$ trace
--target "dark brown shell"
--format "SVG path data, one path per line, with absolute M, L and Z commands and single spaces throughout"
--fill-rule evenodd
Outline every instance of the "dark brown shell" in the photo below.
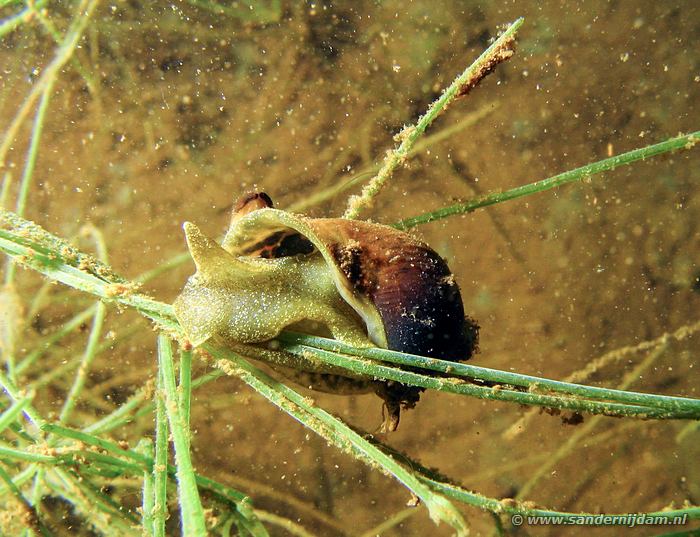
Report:
M 368 298 L 378 311 L 384 325 L 387 349 L 431 357 L 456 361 L 469 359 L 475 350 L 477 328 L 474 322 L 465 317 L 460 291 L 445 261 L 431 248 L 407 234 L 390 227 L 366 222 L 340 219 L 317 219 L 308 222 L 325 240 L 341 271 L 356 293 Z
M 361 221 L 333 218 L 305 218 L 298 215 L 298 220 L 313 231 L 313 237 L 308 237 L 288 225 L 276 227 L 258 227 L 259 234 L 252 233 L 234 247 L 236 254 L 268 258 L 273 258 L 309 254 L 315 250 L 314 242 L 321 242 L 332 258 L 339 275 L 344 281 L 339 283 L 339 289 L 347 298 L 352 293 L 350 303 L 366 321 L 371 335 L 371 318 L 379 316 L 384 330 L 383 337 L 373 337 L 374 343 L 392 350 L 436 358 L 458 361 L 469 359 L 476 350 L 478 335 L 478 325 L 465 315 L 459 289 L 445 261 L 430 247 L 408 234 L 387 226 Z M 252 193 L 240 198 L 233 219 L 241 218 L 254 211 L 272 207 L 272 200 L 265 193 Z

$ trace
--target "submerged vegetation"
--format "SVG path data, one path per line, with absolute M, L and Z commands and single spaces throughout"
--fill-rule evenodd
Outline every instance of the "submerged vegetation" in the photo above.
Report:
M 6 40 L 36 24 L 56 43 L 53 59 L 38 73 L 12 120 L 4 124 L 0 146 L 0 170 L 3 174 L 0 248 L 7 256 L 4 287 L 0 299 L 0 343 L 4 364 L 0 379 L 4 394 L 0 404 L 0 486 L 4 515 L 0 521 L 2 534 L 53 535 L 81 526 L 85 534 L 122 535 L 204 535 L 209 533 L 263 536 L 283 530 L 296 536 L 315 533 L 291 517 L 260 507 L 250 498 L 262 485 L 200 473 L 193 458 L 191 425 L 196 396 L 221 377 L 234 376 L 344 454 L 400 481 L 435 522 L 450 525 L 459 536 L 469 534 L 468 517 L 457 506 L 462 503 L 493 514 L 493 526 L 501 533 L 510 515 L 552 515 L 573 519 L 581 513 L 542 508 L 530 501 L 532 486 L 575 447 L 603 415 L 624 418 L 623 424 L 686 420 L 677 437 L 698 434 L 700 398 L 633 391 L 630 386 L 673 344 L 697 338 L 700 323 L 697 319 L 668 333 L 657 332 L 631 346 L 612 350 L 564 381 L 497 368 L 447 362 L 381 349 L 356 349 L 332 340 L 290 332 L 283 333 L 277 340 L 283 350 L 366 375 L 482 400 L 507 402 L 564 414 L 562 419 L 578 426 L 555 454 L 547 454 L 512 499 L 472 492 L 389 445 L 347 423 L 303 393 L 275 379 L 249 359 L 258 356 L 256 347 L 240 353 L 207 344 L 194 350 L 184 339 L 170 305 L 139 291 L 144 284 L 186 262 L 181 254 L 130 280 L 121 276 L 108 263 L 109 238 L 94 226 L 83 228 L 80 241 L 96 253 L 90 254 L 51 232 L 25 218 L 36 179 L 36 168 L 56 83 L 69 65 L 94 100 L 99 100 L 98 76 L 75 51 L 86 40 L 97 40 L 93 30 L 97 1 L 76 2 L 74 13 L 53 15 L 42 2 L 4 2 L 0 7 L 9 13 L 0 26 L 0 37 Z M 463 97 L 514 50 L 515 34 L 524 21 L 518 18 L 440 95 L 412 127 L 404 127 L 377 173 L 359 174 L 366 185 L 360 194 L 349 199 L 344 217 L 356 218 L 378 200 L 394 174 L 426 142 L 437 143 L 439 138 L 421 137 L 434 120 L 459 97 Z M 598 175 L 662 155 L 697 152 L 698 131 L 646 145 L 547 178 L 510 189 L 476 193 L 474 198 L 415 216 L 406 213 L 394 226 L 406 229 L 573 183 L 615 180 L 619 175 Z M 156 348 L 153 378 L 138 377 L 141 388 L 108 404 L 90 394 L 93 364 L 114 346 L 146 331 L 139 321 L 130 322 L 125 312 L 132 310 L 149 319 L 157 333 L 150 336 Z M 272 2 L 254 16 L 212 2 L 189 2 L 189 8 L 234 18 L 250 26 L 270 24 L 282 18 L 279 3 Z M 586 382 L 605 366 L 646 352 L 613 389 Z M 41 309 L 65 306 L 70 312 L 41 336 L 25 343 L 27 328 Z M 351 533 L 321 510 L 288 497 L 285 501 L 325 532 Z M 41 361 L 81 330 L 88 332 L 84 350 L 68 347 L 60 365 L 44 368 Z M 18 182 L 10 157 L 32 111 L 36 110 Z M 648 513 L 671 520 L 679 516 L 700 520 L 700 507 L 689 504 Z M 421 508 L 402 509 L 364 534 L 373 535 L 389 531 Z M 27 295 L 18 266 L 42 274 L 47 281 Z M 123 318 L 105 338 L 106 316 L 115 308 Z M 186 138 L 192 147 L 215 134 L 188 131 Z M 338 184 L 317 190 L 315 201 L 339 194 Z M 78 299 L 55 289 L 56 281 L 83 292 Z M 513 427 L 520 427 L 534 415 L 528 410 Z M 603 503 L 589 508 L 589 512 L 609 511 Z M 128 423 L 133 431 L 116 433 Z M 173 59 L 163 71 L 178 67 Z M 214 442 L 197 449 L 217 449 Z M 237 449 L 225 456 L 236 461 Z

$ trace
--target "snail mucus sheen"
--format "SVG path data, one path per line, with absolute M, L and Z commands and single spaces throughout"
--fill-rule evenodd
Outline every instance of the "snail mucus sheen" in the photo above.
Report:
M 192 223 L 184 223 L 188 246 L 196 266 L 196 273 L 190 277 L 174 304 L 175 313 L 187 337 L 195 347 L 208 340 L 264 361 L 277 371 L 304 386 L 316 390 L 344 394 L 374 392 L 384 400 L 387 412 L 383 428 L 394 431 L 398 425 L 401 408 L 412 408 L 418 401 L 422 388 L 367 377 L 305 357 L 291 354 L 270 343 L 283 329 L 328 336 L 355 347 L 375 346 L 423 356 L 455 361 L 468 360 L 477 348 L 478 324 L 465 315 L 459 289 L 445 261 L 428 246 L 409 235 L 387 226 L 361 221 L 336 218 L 309 218 L 272 208 L 272 201 L 265 193 L 251 193 L 242 197 L 235 207 L 229 229 L 221 245 L 207 237 Z

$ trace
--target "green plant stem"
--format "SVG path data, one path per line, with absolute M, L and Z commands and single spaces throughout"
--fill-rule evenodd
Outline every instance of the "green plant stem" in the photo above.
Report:
M 36 473 L 34 474 L 34 478 L 32 490 L 32 497 L 31 502 L 38 517 L 41 517 L 42 500 L 43 496 L 44 486 L 44 471 L 45 471 L 43 467 L 37 467 Z
M 54 40 L 55 44 L 60 46 L 62 38 L 62 36 L 51 21 L 43 15 L 42 11 L 38 5 L 33 5 L 32 15 L 37 18 L 45 30 L 51 37 Z M 89 91 L 92 96 L 95 96 L 97 92 L 97 86 L 93 77 L 83 65 L 77 57 L 74 54 L 70 59 L 72 65 L 84 80 Z
M 548 178 L 508 190 L 504 192 L 494 191 L 465 203 L 455 204 L 441 209 L 398 221 L 392 226 L 404 230 L 454 215 L 469 213 L 477 209 L 549 190 L 573 182 L 588 180 L 591 176 L 642 160 L 677 150 L 693 148 L 700 140 L 700 130 L 689 134 L 680 136 L 652 145 L 637 149 L 574 169 Z
M 583 515 L 596 515 L 592 513 L 577 513 L 565 512 L 529 507 L 522 502 L 511 500 L 499 500 L 491 498 L 472 492 L 453 484 L 431 478 L 423 474 L 421 480 L 439 492 L 453 499 L 483 510 L 497 513 L 520 514 L 524 516 L 545 516 L 560 517 L 568 521 L 573 521 Z M 687 515 L 689 519 L 694 520 L 700 519 L 700 507 L 686 507 L 688 508 L 650 512 L 645 514 L 652 516 L 661 516 L 671 520 L 677 516 Z M 633 516 L 641 513 L 620 513 L 619 516 Z
M 123 404 L 119 406 L 116 410 L 103 418 L 84 428 L 84 432 L 96 434 L 103 434 L 129 422 L 133 419 L 131 413 L 146 401 L 153 389 L 151 388 L 145 389 L 140 389 Z M 149 411 L 155 406 L 157 406 L 157 402 L 148 405 Z
M 23 216 L 26 207 L 26 203 L 33 176 L 37 158 L 39 145 L 44 124 L 45 117 L 53 89 L 55 78 L 51 78 L 48 82 L 42 94 L 35 118 L 26 158 L 26 162 L 20 183 L 20 188 L 16 203 L 15 211 L 18 215 Z M 12 285 L 16 271 L 15 262 L 8 258 L 5 273 L 5 285 Z M 8 372 L 11 378 L 15 377 L 14 364 L 11 353 L 8 357 Z
M 124 449 L 115 443 L 111 441 L 54 423 L 47 423 L 41 428 L 44 432 L 57 435 L 64 438 L 72 439 L 85 444 L 94 446 L 114 454 L 121 457 L 127 458 L 137 463 L 144 465 L 147 469 L 151 469 L 153 462 L 152 458 L 139 451 Z
M 24 409 L 30 405 L 35 394 L 34 392 L 30 392 L 28 395 L 18 400 L 14 400 L 12 404 L 0 417 L 0 432 L 4 431 L 10 424 L 14 422 L 17 418 L 24 410 Z
M 526 388 L 531 392 L 549 391 L 598 400 L 605 400 L 651 407 L 671 413 L 689 413 L 690 417 L 700 418 L 700 400 L 679 397 L 650 394 L 576 384 L 487 368 L 468 364 L 423 357 L 379 348 L 355 348 L 335 340 L 285 331 L 277 337 L 283 348 L 295 352 L 315 352 L 320 349 L 332 352 L 383 362 L 388 362 L 476 380 Z
M 169 336 L 159 333 L 158 340 L 159 375 L 161 375 L 165 394 L 166 411 L 174 445 L 183 534 L 189 536 L 206 537 L 207 533 L 203 510 L 200 499 L 194 471 L 190 457 L 189 448 L 189 432 L 180 412 L 180 404 L 176 388 L 172 351 Z
M 424 115 L 420 117 L 415 126 L 403 130 L 399 137 L 401 143 L 397 148 L 389 152 L 381 169 L 363 190 L 360 196 L 351 196 L 343 218 L 356 218 L 362 210 L 370 205 L 373 199 L 381 190 L 393 173 L 395 169 L 405 161 L 412 148 L 418 139 L 439 115 L 458 97 L 476 85 L 482 79 L 499 63 L 510 57 L 516 32 L 523 23 L 525 19 L 519 18 L 509 26 L 507 30 L 490 46 L 460 75 L 456 78 L 437 100 L 432 103 Z
M 240 356 L 230 352 L 225 352 L 210 346 L 205 346 L 210 354 L 217 359 L 215 365 L 229 374 L 237 376 L 268 400 L 328 441 L 371 466 L 378 465 L 391 474 L 423 501 L 431 517 L 436 523 L 442 520 L 457 530 L 457 535 L 464 535 L 468 533 L 465 522 L 453 505 L 441 496 L 433 494 L 414 478 L 413 473 L 406 470 L 391 457 L 368 442 L 344 423 L 323 410 L 313 405 L 309 400 L 287 386 L 275 380 Z
M 53 88 L 55 81 L 55 77 L 47 82 L 41 97 L 35 118 L 25 162 L 26 162 L 22 177 L 20 183 L 20 190 L 17 199 L 15 211 L 18 215 L 23 216 L 26 205 L 30 187 L 32 183 L 33 173 L 36 166 L 37 157 L 47 109 L 50 102 Z
M 350 189 L 365 179 L 374 177 L 381 170 L 381 165 L 369 165 L 351 176 L 341 178 L 329 187 L 295 201 L 285 209 L 289 212 L 299 212 L 318 205 Z M 418 141 L 407 154 L 405 158 L 410 159 L 415 155 L 473 125 L 498 108 L 498 103 L 491 103 L 471 113 L 465 115 L 460 121 Z M 185 260 L 191 259 L 190 253 L 185 253 Z
M 644 419 L 695 419 L 698 412 L 679 411 L 673 413 L 645 406 L 584 400 L 576 398 L 546 395 L 513 390 L 506 387 L 487 387 L 478 385 L 456 378 L 430 376 L 381 365 L 353 357 L 307 347 L 290 345 L 286 347 L 287 351 L 302 357 L 312 355 L 319 361 L 346 369 L 367 378 L 394 380 L 406 385 L 418 386 L 444 392 L 460 394 L 481 399 L 505 401 L 520 404 L 562 409 L 576 412 L 617 416 L 634 417 Z M 250 352 L 255 353 L 256 349 L 251 347 Z
M 3 446 L 0 446 L 0 459 L 5 459 L 29 462 L 48 463 L 48 464 L 56 462 L 58 460 L 56 457 L 37 453 L 32 453 L 17 449 Z
M 165 537 L 165 521 L 168 513 L 167 502 L 167 479 L 169 427 L 165 407 L 165 396 L 162 375 L 158 374 L 157 387 L 154 393 L 156 422 L 155 457 L 153 469 L 153 477 L 155 494 L 152 518 L 153 522 L 153 536 L 160 537 Z
M 99 302 L 96 307 L 93 323 L 86 348 L 83 354 L 82 360 L 72 386 L 66 398 L 59 417 L 59 421 L 63 422 L 67 422 L 77 402 L 86 381 L 91 366 L 97 353 L 96 352 L 102 332 L 102 328 L 106 312 L 106 307 L 104 303 Z
M 10 379 L 0 369 L 0 383 L 7 394 L 14 402 L 22 401 L 27 395 L 20 391 Z M 23 412 L 39 430 L 44 423 L 43 418 L 35 411 L 31 404 L 26 403 Z
M 33 6 L 29 6 L 20 12 L 3 20 L 0 24 L 0 39 L 9 33 L 13 31 L 22 24 L 30 20 L 32 14 L 35 10 L 43 8 L 47 0 L 37 0 Z
M 37 463 L 33 463 L 29 465 L 12 479 L 13 483 L 18 487 L 21 487 L 35 476 L 40 468 Z M 0 486 L 0 496 L 4 495 L 10 491 L 7 486 Z
M 155 454 L 156 459 L 151 455 L 138 448 L 134 450 L 123 448 L 115 443 L 97 436 L 56 424 L 44 424 L 42 431 L 67 439 L 75 440 L 81 444 L 96 447 L 114 456 L 108 456 L 88 450 L 66 451 L 59 456 L 38 456 L 10 448 L 0 449 L 0 458 L 4 457 L 13 460 L 29 460 L 46 464 L 57 464 L 74 465 L 83 457 L 88 456 L 93 463 L 120 467 L 123 471 L 138 475 L 145 471 L 158 470 L 164 472 L 165 477 L 177 478 L 177 467 L 167 464 L 167 437 L 165 445 L 166 449 L 160 451 L 161 455 Z M 232 503 L 236 509 L 247 521 L 252 528 L 259 527 L 254 531 L 254 535 L 263 535 L 264 531 L 258 531 L 262 528 L 256 518 L 249 497 L 235 489 L 221 484 L 203 476 L 195 474 L 195 479 L 198 486 L 214 493 L 226 501 Z M 137 464 L 128 463 L 120 459 L 127 459 Z M 158 442 L 158 430 L 156 430 L 156 445 Z M 158 501 L 154 500 L 153 504 L 158 506 Z M 156 484 L 154 480 L 154 496 Z
M 141 527 L 146 537 L 154 537 L 154 530 L 153 509 L 155 505 L 155 483 L 152 468 L 152 464 L 151 467 L 147 467 L 143 473 L 142 500 L 142 520 Z M 135 452 L 152 461 L 155 457 L 154 445 L 152 439 L 148 438 L 142 438 L 136 447 Z
M 190 437 L 190 411 L 191 401 L 192 379 L 192 351 L 188 350 L 183 350 L 180 354 L 180 374 L 178 390 L 178 397 L 180 412 L 185 430 L 187 431 L 187 439 L 189 445 Z

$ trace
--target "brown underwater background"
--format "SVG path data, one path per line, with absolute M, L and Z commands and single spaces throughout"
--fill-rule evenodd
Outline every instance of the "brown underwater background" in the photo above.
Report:
M 364 173 L 380 162 L 402 126 L 413 122 L 441 92 L 488 45 L 500 25 L 525 16 L 515 55 L 438 119 L 425 136 L 432 143 L 398 171 L 366 217 L 386 224 L 498 189 L 505 190 L 698 128 L 700 97 L 700 3 L 688 2 L 517 2 L 427 1 L 258 3 L 242 14 L 217 14 L 192 2 L 101 2 L 75 54 L 97 82 L 92 91 L 70 61 L 57 81 L 42 139 L 26 216 L 61 237 L 73 237 L 89 222 L 104 233 L 111 266 L 131 279 L 185 251 L 182 222 L 193 221 L 212 237 L 224 233 L 235 198 L 247 190 L 264 189 L 280 208 L 304 207 L 314 195 Z M 697 150 L 662 156 L 555 190 L 418 227 L 413 232 L 446 258 L 461 288 L 465 311 L 481 323 L 481 350 L 470 363 L 561 380 L 608 352 L 658 337 L 700 320 L 700 162 Z M 563 511 L 638 512 L 700 502 L 700 428 L 680 434 L 688 423 L 603 418 L 572 425 L 569 415 L 533 414 L 518 406 L 426 391 L 415 409 L 403 414 L 400 428 L 380 439 L 471 489 L 496 498 L 515 497 L 527 486 L 526 500 Z M 233 378 L 221 378 L 192 394 L 193 462 L 199 472 L 250 493 L 256 506 L 297 521 L 316 535 L 358 535 L 404 509 L 410 494 L 397 483 L 332 447 Z M 156 373 L 155 336 L 139 315 L 110 306 L 104 333 L 116 343 L 95 362 L 77 418 L 104 414 L 119 405 Z M 28 25 L 0 40 L 0 125 L 8 125 L 56 46 L 37 26 Z M 629 389 L 700 398 L 698 368 L 700 336 L 695 335 L 656 354 Z M 89 303 L 91 298 L 55 285 L 46 306 L 29 319 L 22 339 L 27 348 Z M 372 395 L 348 397 L 302 392 L 362 431 L 376 431 L 382 420 L 380 400 Z M 629 352 L 594 372 L 583 382 L 615 388 L 649 354 Z M 194 268 L 189 261 L 147 283 L 144 292 L 171 303 Z M 444 524 L 437 529 L 422 508 L 382 536 L 451 535 Z M 86 332 L 77 332 L 42 358 L 41 370 L 50 370 L 84 347 Z M 356 187 L 299 210 L 314 216 L 338 216 Z M 36 404 L 47 414 L 60 409 L 72 376 L 56 379 Z M 28 121 L 7 156 L 8 171 L 19 177 L 29 137 Z M 474 535 L 493 535 L 494 523 L 490 514 L 461 506 Z M 113 438 L 133 441 L 150 433 L 154 422 L 147 416 L 116 432 Z M 514 535 L 577 535 L 581 528 L 527 527 L 506 529 Z M 29 304 L 43 280 L 24 270 L 17 277 L 19 293 Z M 590 528 L 590 535 L 652 535 L 664 528 Z M 50 16 L 59 27 L 71 19 L 68 4 L 48 3 Z M 429 137 L 455 127 L 441 141 Z M 552 466 L 540 469 L 564 449 Z

